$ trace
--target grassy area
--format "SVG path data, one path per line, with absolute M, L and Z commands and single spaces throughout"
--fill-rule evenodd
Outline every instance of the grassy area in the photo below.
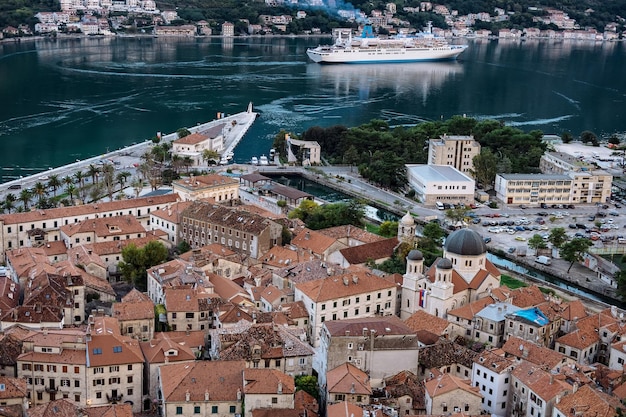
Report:
M 528 286 L 528 284 L 518 279 L 512 277 L 508 275 L 502 274 L 501 277 L 501 285 L 504 285 L 510 289 L 515 289 Z
M 365 226 L 365 230 L 368 232 L 373 233 L 378 235 L 379 233 L 380 226 L 376 224 L 368 223 L 366 223 Z

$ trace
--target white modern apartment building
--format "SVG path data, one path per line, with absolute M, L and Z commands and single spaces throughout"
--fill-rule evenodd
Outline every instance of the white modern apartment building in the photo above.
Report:
M 428 205 L 434 205 L 437 201 L 454 204 L 460 203 L 469 204 L 474 201 L 475 181 L 467 175 L 452 166 L 446 165 L 428 165 L 406 164 L 407 178 L 410 187 L 416 191 L 416 195 L 423 204 Z

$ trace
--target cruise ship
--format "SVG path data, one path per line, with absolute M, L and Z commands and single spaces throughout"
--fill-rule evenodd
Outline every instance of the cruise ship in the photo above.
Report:
M 413 62 L 451 60 L 455 59 L 466 49 L 468 45 L 450 45 L 445 38 L 433 35 L 430 22 L 426 31 L 413 36 L 399 36 L 386 38 L 374 37 L 371 25 L 365 26 L 360 37 L 352 37 L 352 33 L 346 38 L 339 37 L 334 45 L 322 45 L 307 50 L 307 55 L 313 62 L 325 64 L 372 63 Z

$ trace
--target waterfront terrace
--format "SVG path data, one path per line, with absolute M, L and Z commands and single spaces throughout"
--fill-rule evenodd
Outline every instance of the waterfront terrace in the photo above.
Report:
M 144 227 L 148 226 L 150 212 L 176 202 L 179 198 L 177 194 L 162 195 L 108 202 L 30 211 L 21 213 L 0 214 L 0 261 L 4 263 L 5 257 L 4 252 L 9 249 L 43 245 L 47 241 L 60 241 L 60 226 L 71 224 L 90 219 L 128 215 L 134 216 Z

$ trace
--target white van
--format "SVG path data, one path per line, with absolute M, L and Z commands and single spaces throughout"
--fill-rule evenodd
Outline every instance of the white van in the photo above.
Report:
M 437 200 L 436 205 L 437 209 L 442 210 L 446 209 L 445 208 L 444 204 L 442 202 L 438 201 Z
M 546 256 L 538 256 L 537 258 L 536 256 L 535 262 L 545 265 L 551 265 L 551 258 Z

